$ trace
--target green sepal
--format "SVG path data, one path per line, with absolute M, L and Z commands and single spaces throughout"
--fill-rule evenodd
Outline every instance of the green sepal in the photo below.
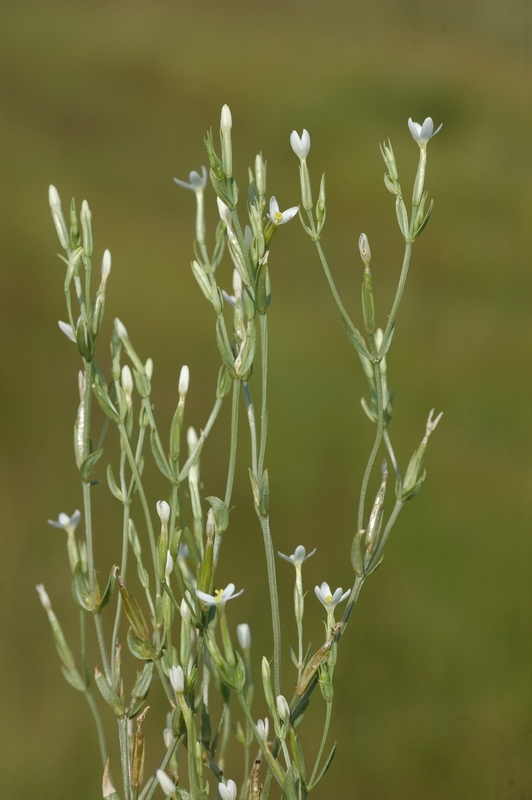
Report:
M 173 482 L 173 477 L 166 461 L 166 458 L 162 450 L 159 438 L 155 430 L 150 430 L 150 443 L 153 456 L 156 464 L 160 471 L 169 481 Z
M 82 320 L 80 320 L 75 331 L 77 347 L 80 354 L 86 362 L 92 361 L 94 353 L 93 350 L 93 343 L 92 338 L 87 328 L 86 323 Z
M 93 596 L 86 582 L 82 569 L 81 561 L 78 561 L 74 569 L 72 587 L 74 598 L 79 607 L 87 611 L 94 613 L 97 609 Z
M 413 238 L 416 239 L 420 236 L 428 224 L 432 215 L 434 205 L 434 201 L 431 200 L 428 211 L 419 227 L 415 232 Z
M 74 198 L 72 198 L 70 208 L 70 241 L 71 245 L 74 250 L 79 246 L 80 240 L 79 225 L 75 202 Z
M 247 334 L 240 361 L 240 364 L 237 370 L 237 374 L 245 380 L 252 367 L 255 355 L 256 341 L 256 328 L 253 320 L 249 320 L 247 324 Z
M 309 788 L 309 790 L 315 787 L 324 776 L 328 770 L 334 758 L 336 752 L 337 746 L 337 742 L 335 742 L 332 749 L 330 754 L 324 766 L 316 779 Z
M 207 502 L 211 505 L 213 512 L 217 534 L 222 534 L 229 528 L 229 511 L 225 503 L 219 498 L 215 496 L 205 497 Z
M 212 729 L 210 717 L 208 710 L 203 701 L 201 703 L 201 716 L 200 739 L 204 747 L 209 751 L 211 737 L 212 733 Z
M 264 469 L 260 487 L 260 499 L 259 510 L 261 517 L 267 517 L 269 513 L 270 490 L 269 487 L 269 477 L 268 470 Z
M 89 483 L 91 479 L 90 477 L 94 466 L 101 457 L 104 451 L 103 448 L 92 453 L 85 459 L 81 465 L 80 470 L 80 475 L 82 482 Z
M 375 309 L 373 293 L 372 280 L 371 272 L 369 267 L 365 267 L 362 286 L 362 309 L 364 322 L 367 333 L 374 333 L 376 323 L 375 316 Z
M 358 531 L 353 538 L 351 553 L 351 560 L 352 566 L 357 576 L 364 576 L 364 560 L 362 550 L 362 541 L 366 531 Z
M 291 752 L 299 774 L 304 782 L 306 778 L 306 768 L 303 751 L 299 740 L 292 727 L 290 727 L 288 733 L 288 740 Z
M 112 494 L 117 499 L 124 504 L 125 500 L 124 496 L 121 490 L 118 486 L 116 482 L 111 464 L 109 463 L 107 467 L 107 480 L 109 489 Z
M 137 601 L 130 593 L 122 579 L 118 575 L 118 582 L 124 606 L 124 610 L 135 635 L 143 642 L 149 643 L 149 632 L 143 614 Z
M 360 333 L 356 328 L 352 328 L 344 316 L 342 316 L 342 323 L 346 334 L 350 341 L 358 352 L 364 357 L 370 361 L 372 357 Z
M 255 288 L 255 302 L 258 313 L 262 315 L 266 313 L 271 301 L 271 287 L 269 271 L 267 264 L 264 260 L 259 266 L 257 273 Z
M 78 268 L 81 260 L 82 252 L 83 252 L 81 247 L 79 247 L 71 253 L 69 258 L 70 259 L 66 260 L 67 265 L 67 269 L 64 282 L 64 289 L 66 293 L 74 276 L 80 272 Z
M 175 790 L 178 800 L 192 800 L 190 793 L 186 790 L 182 788 L 178 787 L 177 786 Z
M 147 661 L 152 659 L 154 655 L 153 648 L 150 643 L 141 641 L 134 633 L 132 628 L 130 627 L 127 634 L 127 643 L 130 651 L 134 656 L 140 660 Z
M 260 491 L 258 483 L 250 467 L 248 471 L 252 488 L 252 490 L 255 506 L 257 510 L 260 508 Z
M 123 700 L 107 680 L 103 674 L 96 668 L 95 671 L 95 680 L 102 696 L 110 707 L 117 718 L 123 718 L 126 712 Z
M 218 399 L 223 399 L 230 391 L 232 386 L 233 378 L 232 378 L 224 364 L 222 364 L 219 371 L 217 385 L 216 395 Z
M 410 241 L 408 215 L 404 201 L 401 195 L 399 195 L 396 200 L 396 204 L 395 204 L 397 219 L 401 233 L 406 240 Z
M 375 564 L 372 565 L 370 560 L 370 565 L 366 573 L 369 576 L 379 568 L 383 562 L 384 558 L 384 553 L 381 553 L 381 554 L 376 561 Z
M 411 499 L 416 496 L 420 489 L 426 477 L 426 469 L 424 469 L 422 474 L 413 487 L 405 491 L 404 487 L 397 499 L 403 503 Z
M 222 360 L 228 372 L 232 378 L 238 377 L 235 368 L 235 361 L 229 340 L 223 316 L 219 315 L 217 318 L 216 328 L 217 342 Z
M 93 384 L 93 390 L 97 400 L 102 410 L 107 417 L 117 424 L 121 423 L 121 418 L 118 411 L 111 401 L 107 389 L 102 386 L 97 379 Z
M 152 661 L 148 661 L 144 666 L 142 671 L 137 673 L 137 678 L 131 692 L 132 701 L 128 710 L 128 716 L 130 719 L 136 716 L 140 711 L 148 695 L 151 685 L 153 669 L 154 666 Z
M 67 681 L 71 686 L 78 691 L 82 692 L 86 692 L 88 688 L 88 684 L 83 680 L 76 668 L 67 669 L 63 664 L 61 670 L 63 675 Z
M 108 604 L 111 599 L 115 589 L 116 583 L 116 566 L 113 566 L 111 570 L 107 584 L 102 596 L 97 605 L 97 609 L 96 609 L 98 613 Z

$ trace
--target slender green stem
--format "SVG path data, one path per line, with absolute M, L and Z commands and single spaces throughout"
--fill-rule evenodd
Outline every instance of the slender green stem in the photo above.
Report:
M 357 530 L 362 530 L 364 525 L 364 510 L 365 502 L 369 480 L 382 439 L 383 431 L 383 409 L 382 382 L 380 370 L 380 365 L 377 363 L 373 363 L 375 384 L 377 397 L 377 408 L 378 412 L 377 429 L 373 446 L 367 463 L 362 482 L 359 504 L 357 526 Z
M 261 418 L 260 443 L 258 467 L 258 474 L 262 476 L 264 469 L 265 454 L 268 430 L 268 415 L 267 392 L 268 370 L 268 322 L 266 314 L 259 314 L 261 339 L 261 377 L 262 381 Z
M 297 681 L 299 684 L 303 669 L 303 625 L 301 619 L 297 619 L 296 622 L 297 626 L 298 640 L 298 677 Z
M 389 434 L 386 427 L 383 432 L 383 438 L 395 472 L 396 477 L 400 478 L 400 473 L 399 469 L 393 448 Z
M 248 382 L 242 382 L 242 388 L 245 401 L 251 440 L 252 471 L 256 479 L 259 480 L 257 453 L 257 434 L 255 413 Z
M 390 338 L 393 333 L 393 329 L 406 282 L 410 263 L 413 244 L 412 242 L 406 242 L 400 277 L 396 293 L 390 314 L 386 326 L 381 346 L 379 352 L 380 357 L 386 354 Z
M 106 649 L 103 627 L 100 613 L 94 613 L 93 615 L 95 624 L 98 642 L 103 665 L 105 675 L 108 681 L 112 682 L 112 674 L 108 655 Z
M 268 577 L 271 609 L 274 651 L 273 674 L 273 680 L 275 695 L 277 696 L 281 694 L 280 678 L 281 662 L 281 633 L 279 603 L 276 578 L 275 557 L 272 539 L 269 524 L 269 516 L 265 517 L 259 516 L 259 519 L 263 535 Z
M 89 689 L 85 693 L 86 699 L 94 719 L 97 731 L 100 754 L 103 767 L 105 767 L 107 761 L 108 753 L 106 744 L 105 733 L 102 722 L 101 717 L 92 693 Z
M 367 569 L 371 569 L 372 565 L 376 564 L 381 555 L 392 528 L 404 504 L 401 500 L 396 500 L 395 504 L 387 524 L 383 533 L 377 549 L 373 555 Z
M 238 437 L 238 420 L 240 389 L 240 381 L 234 378 L 232 389 L 232 402 L 229 461 L 226 488 L 224 500 L 225 505 L 229 507 L 231 499 L 235 473 L 236 458 Z
M 124 717 L 118 720 L 119 738 L 120 743 L 121 761 L 122 774 L 124 793 L 124 800 L 131 800 L 131 777 L 129 757 L 129 746 L 127 728 L 127 717 Z
M 327 701 L 326 708 L 326 718 L 324 727 L 320 746 L 314 767 L 308 787 L 309 791 L 315 786 L 314 782 L 318 773 L 321 760 L 322 759 L 329 730 L 332 712 L 332 701 Z
M 280 786 L 283 788 L 284 782 L 284 773 L 278 762 L 273 756 L 266 743 L 261 738 L 258 733 L 257 728 L 246 703 L 243 693 L 240 690 L 237 695 L 246 717 L 250 725 L 259 746 L 269 766 Z
M 122 549 L 120 569 L 122 580 L 126 581 L 127 567 L 127 559 L 129 547 L 128 537 L 129 523 L 129 503 L 124 504 L 122 540 Z M 122 610 L 122 596 L 119 592 L 112 636 L 111 648 L 112 670 L 113 686 L 115 677 L 115 661 L 114 656 L 117 642 Z
M 221 408 L 223 402 L 223 398 L 217 398 L 213 409 L 205 427 L 201 433 L 194 451 L 189 457 L 184 466 L 179 474 L 178 479 L 180 483 L 189 475 L 190 468 L 196 464 L 200 456 L 203 445 L 206 439 L 209 434 Z

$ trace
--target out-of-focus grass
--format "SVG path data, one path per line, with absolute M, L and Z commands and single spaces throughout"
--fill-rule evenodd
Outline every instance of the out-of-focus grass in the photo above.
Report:
M 64 542 L 44 521 L 81 504 L 71 451 L 71 425 L 75 414 L 77 358 L 55 325 L 63 317 L 62 270 L 46 203 L 47 185 L 54 181 L 64 199 L 87 197 L 93 211 L 98 252 L 110 246 L 113 257 L 105 332 L 118 314 L 144 355 L 154 357 L 156 411 L 170 423 L 180 364 L 191 365 L 190 423 L 201 427 L 210 406 L 218 360 L 210 315 L 189 271 L 193 225 L 192 197 L 171 183 L 205 161 L 201 138 L 227 101 L 233 110 L 236 160 L 241 185 L 257 149 L 268 159 L 269 187 L 284 208 L 298 201 L 297 163 L 287 143 L 291 129 L 310 129 L 312 180 L 327 170 L 329 216 L 323 241 L 349 308 L 358 309 L 360 266 L 354 252 L 362 229 L 371 241 L 379 318 L 384 322 L 401 256 L 392 200 L 383 187 L 378 141 L 392 137 L 405 192 L 415 168 L 416 151 L 405 121 L 431 115 L 445 127 L 429 147 L 428 189 L 437 201 L 433 220 L 418 245 L 389 363 L 390 380 L 397 390 L 394 432 L 403 466 L 421 437 L 427 412 L 433 406 L 446 413 L 429 447 L 427 484 L 399 521 L 382 569 L 369 581 L 341 650 L 332 737 L 340 741 L 337 759 L 316 797 L 517 799 L 532 794 L 530 768 L 530 330 L 530 20 L 526 2 L 454 2 L 246 2 L 49 2 L 4 2 L 0 11 L 1 276 L 2 528 L 2 787 L 7 797 L 98 797 L 99 769 L 91 722 L 81 699 L 63 682 L 34 586 L 43 579 L 74 642 L 77 616 L 70 603 Z M 314 253 L 295 221 L 278 233 L 271 261 L 274 298 L 271 314 L 271 471 L 273 527 L 277 548 L 289 553 L 298 543 L 319 547 L 319 559 L 308 562 L 307 581 L 347 586 L 351 578 L 348 556 L 358 487 L 372 432 L 357 403 L 365 389 L 355 355 L 345 338 Z M 230 616 L 234 625 L 245 618 L 267 637 L 267 603 L 258 532 L 251 513 L 243 452 L 236 492 L 235 528 L 227 538 L 223 578 L 256 571 Z M 105 499 L 97 560 L 103 573 L 117 557 L 116 507 Z M 204 459 L 209 492 L 222 492 L 227 441 L 220 425 Z M 285 593 L 285 643 L 296 637 L 290 623 L 291 571 L 278 566 Z M 311 591 L 307 605 L 313 642 L 323 635 Z M 318 725 L 321 709 L 317 697 L 308 719 Z M 148 761 L 154 764 L 159 744 L 149 740 Z M 208 222 L 217 219 L 211 197 Z

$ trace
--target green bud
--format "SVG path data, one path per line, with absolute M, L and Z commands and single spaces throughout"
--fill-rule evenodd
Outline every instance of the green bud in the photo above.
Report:
M 83 237 L 83 250 L 85 259 L 91 259 L 93 251 L 92 215 L 86 200 L 83 200 L 81 208 L 81 222 Z
M 432 417 L 434 410 L 433 408 L 429 415 L 426 427 L 426 433 L 419 447 L 414 453 L 407 468 L 403 482 L 399 489 L 397 499 L 403 502 L 405 502 L 415 496 L 419 490 L 425 478 L 425 471 L 421 472 L 426 448 L 429 437 L 436 427 L 442 416 L 442 411 L 433 421 Z

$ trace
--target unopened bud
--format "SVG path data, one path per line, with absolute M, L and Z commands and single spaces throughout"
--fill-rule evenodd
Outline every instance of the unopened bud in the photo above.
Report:
M 359 249 L 361 258 L 365 266 L 368 267 L 371 259 L 371 253 L 368 239 L 365 233 L 362 233 L 359 238 Z
M 168 774 L 161 769 L 158 769 L 156 772 L 157 779 L 161 788 L 166 796 L 167 797 L 176 797 L 175 785 L 173 780 L 169 776 Z
M 255 160 L 255 182 L 258 193 L 263 196 L 266 192 L 266 164 L 262 156 L 262 153 L 256 155 Z
M 103 256 L 102 261 L 101 271 L 102 277 L 102 281 L 105 283 L 111 271 L 111 255 L 110 250 L 106 249 Z
M 237 626 L 237 636 L 239 643 L 240 647 L 244 650 L 250 649 L 251 645 L 251 637 L 250 628 L 247 623 L 242 623 Z
M 184 398 L 188 391 L 189 385 L 189 370 L 188 366 L 184 365 L 181 369 L 179 380 L 178 390 L 180 397 Z
M 228 106 L 224 104 L 221 114 L 220 130 L 222 153 L 222 166 L 225 177 L 230 179 L 232 176 L 232 150 L 231 139 L 232 117 L 231 112 Z
M 282 721 L 290 717 L 290 709 L 288 703 L 286 699 L 283 695 L 278 695 L 276 699 L 276 704 L 278 713 L 281 720 Z
M 115 318 L 114 323 L 115 330 L 117 335 L 120 339 L 128 338 L 128 335 L 126 327 L 123 324 L 118 318 Z
M 198 437 L 194 428 L 192 426 L 187 429 L 187 444 L 189 451 L 189 455 L 193 453 L 198 443 Z
M 127 397 L 130 399 L 132 394 L 133 388 L 133 380 L 130 368 L 128 365 L 124 365 L 121 372 L 121 380 L 122 386 Z
M 169 671 L 169 676 L 171 684 L 173 688 L 176 693 L 184 693 L 184 674 L 183 670 L 181 666 L 172 666 Z
M 153 373 L 153 360 L 150 358 L 148 358 L 144 366 L 145 373 L 148 380 L 151 380 Z
M 158 515 L 162 523 L 166 525 L 169 521 L 171 510 L 169 504 L 165 501 L 158 501 L 156 505 Z

